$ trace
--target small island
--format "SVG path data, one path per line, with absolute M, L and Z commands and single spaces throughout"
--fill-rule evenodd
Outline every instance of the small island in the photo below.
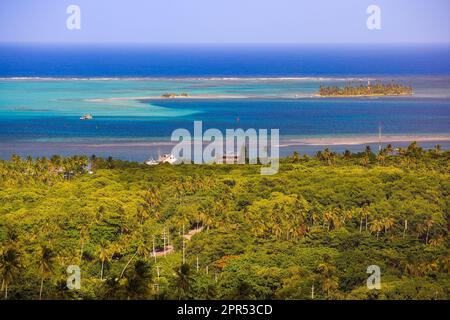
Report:
M 390 83 L 383 83 L 380 81 L 376 81 L 376 84 L 371 84 L 369 80 L 367 85 L 360 84 L 358 85 L 347 85 L 343 87 L 331 86 L 321 86 L 317 95 L 321 97 L 353 97 L 386 96 L 413 95 L 413 88 L 410 86 L 404 86 L 404 85 L 392 82 Z
M 173 93 L 165 93 L 161 96 L 164 98 L 186 98 L 190 96 L 186 93 L 179 93 L 181 94 Z

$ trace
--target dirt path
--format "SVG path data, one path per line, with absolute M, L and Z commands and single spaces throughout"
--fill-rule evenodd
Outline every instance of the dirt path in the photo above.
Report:
M 203 226 L 201 227 L 200 227 L 190 230 L 187 234 L 183 235 L 183 238 L 188 241 L 190 241 L 193 236 L 203 230 Z M 168 245 L 165 250 L 161 251 L 156 251 L 154 255 L 154 256 L 158 257 L 166 255 L 174 252 L 174 248 L 172 245 Z M 153 253 L 152 256 L 153 258 Z
M 193 236 L 198 233 L 202 231 L 203 230 L 203 226 L 195 229 L 190 230 L 188 233 L 183 236 L 186 240 L 190 241 L 192 237 Z
M 173 252 L 174 252 L 174 247 L 172 245 L 168 245 L 167 247 L 166 245 L 166 250 L 164 251 L 156 251 L 155 254 L 156 257 L 165 256 L 163 255 L 169 254 Z

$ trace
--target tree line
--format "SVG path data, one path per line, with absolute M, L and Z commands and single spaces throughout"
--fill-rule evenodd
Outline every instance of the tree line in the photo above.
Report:
M 375 153 L 368 147 L 357 153 L 348 152 L 338 153 L 325 149 L 312 156 L 295 153 L 281 160 L 280 172 L 273 176 L 260 176 L 258 165 L 169 165 L 147 166 L 137 163 L 94 157 L 84 157 L 24 159 L 14 156 L 8 161 L 0 161 L 0 275 L 2 296 L 6 299 L 448 299 L 450 258 L 448 254 L 449 208 L 449 153 L 439 146 L 426 150 L 414 142 L 404 149 L 388 145 Z M 379 265 L 382 271 L 382 290 L 368 290 L 365 285 L 368 265 Z M 68 265 L 79 265 L 82 272 L 81 290 L 69 290 L 66 283 Z M 189 230 L 202 230 L 187 238 Z

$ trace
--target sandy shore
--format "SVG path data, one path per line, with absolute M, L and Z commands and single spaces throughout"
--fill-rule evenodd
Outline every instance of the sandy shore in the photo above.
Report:
M 381 139 L 377 136 L 356 136 L 346 137 L 332 136 L 328 137 L 306 138 L 299 138 L 284 140 L 280 141 L 280 147 L 308 145 L 312 146 L 343 145 L 358 145 L 376 143 L 380 142 L 384 144 L 388 143 L 405 142 L 450 142 L 450 135 L 421 136 L 417 135 L 412 136 L 400 135 L 386 135 L 381 137 Z
M 127 97 L 100 98 L 96 99 L 88 99 L 85 101 L 94 102 L 99 102 L 118 101 L 141 100 L 178 100 L 201 99 L 244 99 L 253 98 L 252 96 L 242 95 L 221 95 L 204 94 L 200 95 L 178 96 L 173 97 L 151 96 Z
M 384 144 L 391 143 L 395 145 L 395 143 L 409 143 L 415 141 L 419 143 L 423 142 L 428 143 L 450 142 L 450 135 L 441 134 L 443 135 L 383 135 L 379 141 L 378 136 L 337 136 L 315 137 L 306 137 L 290 138 L 281 136 L 279 147 L 306 146 L 337 146 L 354 145 L 375 144 L 379 142 Z M 38 144 L 52 146 L 61 146 L 59 147 L 69 146 L 73 148 L 138 148 L 161 147 L 167 147 L 176 145 L 178 141 L 171 141 L 168 136 L 167 139 L 157 140 L 135 140 L 121 139 L 115 140 L 89 139 L 77 141 L 16 141 L 15 145 L 25 145 Z M 10 143 L 0 143 L 0 146 L 12 144 Z M 210 142 L 204 141 L 203 144 L 206 145 Z
M 314 98 L 318 99 L 337 98 L 371 98 L 396 97 L 413 96 L 411 95 L 402 94 L 396 95 L 365 95 L 343 96 L 323 96 L 312 93 L 291 93 L 293 94 L 276 95 L 268 94 L 252 95 L 220 94 L 201 94 L 185 96 L 163 97 L 159 95 L 157 96 L 149 96 L 127 97 L 119 97 L 103 98 L 87 99 L 84 101 L 101 103 L 102 102 L 122 101 L 155 100 L 194 100 L 209 99 L 213 100 L 228 99 L 301 99 Z

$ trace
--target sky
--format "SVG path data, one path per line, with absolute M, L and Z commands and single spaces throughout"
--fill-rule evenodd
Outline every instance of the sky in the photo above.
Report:
M 308 43 L 450 43 L 450 0 L 252 0 L 0 0 L 0 42 L 114 43 L 187 44 L 266 43 L 293 43 L 297 44 Z M 65 11 L 69 5 L 78 5 L 81 10 L 81 30 L 70 30 L 65 26 L 69 15 Z M 378 5 L 381 10 L 381 30 L 369 30 L 366 25 L 366 21 L 369 16 L 366 12 L 368 5 Z

